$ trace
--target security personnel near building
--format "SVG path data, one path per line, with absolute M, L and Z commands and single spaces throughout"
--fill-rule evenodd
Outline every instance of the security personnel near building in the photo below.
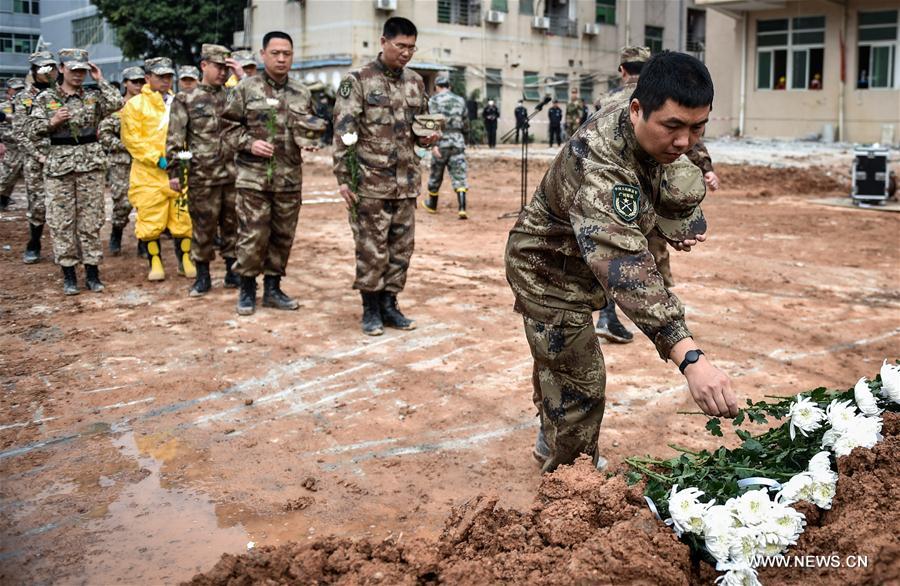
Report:
M 40 261 L 41 239 L 46 218 L 46 195 L 44 186 L 43 167 L 49 153 L 50 142 L 47 136 L 38 141 L 32 141 L 27 132 L 28 118 L 33 108 L 34 100 L 38 94 L 54 85 L 59 74 L 53 54 L 48 51 L 41 51 L 30 54 L 29 59 L 32 82 L 14 97 L 14 109 L 18 113 L 13 122 L 13 134 L 22 155 L 28 206 L 26 216 L 28 220 L 30 235 L 23 257 L 24 264 L 32 264 Z
M 237 147 L 236 209 L 238 218 L 237 259 L 233 269 L 240 277 L 240 290 L 237 308 L 238 315 L 250 315 L 256 311 L 256 278 L 261 272 L 264 276 L 263 306 L 283 310 L 297 310 L 300 304 L 280 289 L 292 247 L 302 200 L 302 148 L 295 139 L 296 126 L 307 123 L 313 112 L 310 93 L 304 84 L 288 77 L 293 57 L 293 41 L 289 35 L 280 31 L 271 31 L 264 36 L 261 54 L 265 69 L 257 75 L 246 77 L 228 94 L 224 118 L 236 123 L 228 132 L 228 141 Z M 321 132 L 326 128 L 322 120 Z
M 397 294 L 404 288 L 414 245 L 416 198 L 419 194 L 421 177 L 415 147 L 429 148 L 437 141 L 440 133 L 427 129 L 419 134 L 416 129 L 417 122 L 427 111 L 424 82 L 418 74 L 406 67 L 416 51 L 417 29 L 410 20 L 393 16 L 385 22 L 381 39 L 381 52 L 375 60 L 349 73 L 340 84 L 334 112 L 335 132 L 333 166 L 341 194 L 350 209 L 350 222 L 356 248 L 356 278 L 352 287 L 360 291 L 363 305 L 362 332 L 368 335 L 381 335 L 385 326 L 408 330 L 415 328 L 415 322 L 402 314 L 397 303 Z M 348 147 L 344 142 L 344 137 L 359 137 L 354 147 L 359 167 L 359 183 L 355 191 L 351 189 L 352 180 Z
M 19 178 L 23 171 L 23 157 L 13 132 L 13 122 L 17 114 L 14 109 L 14 97 L 25 88 L 25 81 L 20 78 L 9 78 L 6 83 L 6 98 L 0 101 L 0 112 L 2 116 L 0 120 L 0 139 L 4 147 L 4 152 L 0 162 L 0 209 L 6 210 L 11 201 L 11 195 Z
M 145 59 L 146 82 L 139 95 L 129 100 L 120 114 L 122 140 L 132 157 L 128 197 L 137 212 L 135 231 L 137 238 L 145 243 L 149 256 L 148 281 L 161 281 L 165 279 L 165 271 L 161 256 L 160 237 L 167 229 L 173 239 L 179 274 L 189 278 L 196 278 L 196 270 L 190 258 L 192 228 L 186 195 L 171 189 L 166 169 L 171 165 L 180 165 L 184 162 L 168 160 L 166 154 L 166 140 L 171 103 L 175 96 L 171 92 L 175 71 L 171 60 L 163 57 Z
M 551 107 L 548 109 L 549 131 L 549 145 L 551 148 L 554 144 L 554 139 L 558 146 L 562 146 L 562 136 L 561 134 L 563 113 L 558 101 L 554 100 Z
M 515 310 L 523 315 L 525 333 L 534 359 L 533 397 L 542 425 L 533 451 L 546 473 L 587 453 L 602 468 L 597 442 L 605 404 L 605 368 L 598 340 L 593 331 L 591 313 L 613 299 L 654 344 L 661 359 L 674 361 L 686 378 L 692 398 L 707 415 L 733 417 L 739 412 L 729 378 L 704 357 L 688 330 L 682 303 L 666 288 L 647 247 L 646 235 L 655 228 L 682 251 L 705 241 L 706 222 L 699 204 L 705 192 L 699 170 L 692 166 L 671 177 L 678 185 L 669 185 L 663 171 L 698 141 L 713 105 L 713 84 L 705 65 L 689 55 L 665 51 L 650 59 L 629 103 L 597 112 L 562 148 L 510 233 L 506 248 L 507 279 L 515 295 Z
M 197 88 L 200 78 L 200 72 L 197 67 L 188 65 L 178 67 L 178 91 L 181 92 L 188 93 Z
M 429 113 L 443 115 L 445 121 L 443 133 L 438 144 L 432 148 L 432 160 L 428 186 L 429 195 L 422 205 L 430 213 L 437 213 L 439 190 L 443 180 L 445 167 L 449 170 L 452 187 L 457 194 L 459 219 L 467 219 L 466 202 L 468 188 L 467 179 L 467 162 L 465 152 L 466 148 L 464 135 L 468 132 L 467 110 L 465 100 L 451 91 L 449 74 L 441 74 L 436 79 L 436 93 L 428 100 Z
M 121 139 L 121 127 L 120 112 L 115 112 L 100 123 L 98 135 L 107 155 L 107 184 L 109 188 L 112 202 L 112 224 L 108 250 L 112 256 L 118 256 L 121 252 L 121 243 L 124 230 L 128 223 L 132 207 L 128 199 L 129 181 L 132 158 Z M 131 99 L 140 94 L 145 81 L 145 72 L 139 67 L 128 67 L 121 72 L 125 89 L 124 99 L 126 103 Z
M 226 91 L 224 87 L 229 71 L 226 61 L 231 51 L 222 45 L 203 44 L 201 50 L 202 82 L 190 92 L 181 91 L 176 95 L 171 108 L 166 147 L 167 159 L 176 160 L 180 151 L 191 152 L 191 158 L 187 168 L 187 186 L 180 183 L 185 180 L 183 171 L 177 164 L 169 167 L 170 187 L 177 192 L 189 185 L 189 208 L 192 225 L 191 257 L 198 274 L 189 296 L 204 296 L 212 286 L 209 265 L 215 257 L 213 241 L 220 226 L 222 242 L 220 251 L 226 264 L 225 287 L 238 288 L 240 280 L 233 268 L 236 258 L 237 225 L 234 156 L 234 147 L 225 142 L 228 130 L 238 124 L 222 118 L 226 105 Z
M 32 141 L 38 142 L 49 136 L 50 146 L 44 169 L 47 219 L 51 232 L 55 261 L 62 267 L 65 295 L 79 294 L 75 268 L 80 261 L 85 265 L 86 287 L 95 292 L 103 291 L 104 286 L 100 279 L 98 266 L 102 258 L 100 232 L 105 219 L 103 188 L 105 168 L 105 155 L 97 137 L 100 121 L 122 107 L 123 100 L 118 90 L 104 80 L 100 68 L 90 62 L 87 51 L 80 49 L 61 49 L 59 54 L 62 84 L 53 84 L 36 97 L 29 117 L 27 131 Z M 83 89 L 87 72 L 98 83 L 98 89 Z
M 489 99 L 482 112 L 482 116 L 487 136 L 487 139 L 489 148 L 496 148 L 496 139 L 498 124 L 500 113 L 493 99 Z
M 515 123 L 515 143 L 518 144 L 520 131 L 523 137 L 523 141 L 528 142 L 528 130 L 526 127 L 528 120 L 528 112 L 524 105 L 522 100 L 519 100 L 514 111 Z

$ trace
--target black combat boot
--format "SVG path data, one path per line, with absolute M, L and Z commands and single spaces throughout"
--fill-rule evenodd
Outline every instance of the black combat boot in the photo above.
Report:
M 284 310 L 295 310 L 299 308 L 299 303 L 285 294 L 280 288 L 281 275 L 264 275 L 264 294 L 262 303 L 264 307 L 269 307 Z
M 109 251 L 111 256 L 119 256 L 121 253 L 121 244 L 124 227 L 120 227 L 112 226 L 109 244 Z
M 362 330 L 364 334 L 372 336 L 383 335 L 383 324 L 379 304 L 379 293 L 375 292 L 361 292 L 363 306 L 362 325 Z
M 607 304 L 601 311 L 595 328 L 595 332 L 602 337 L 614 343 L 629 343 L 633 341 L 633 334 L 625 328 L 618 318 L 615 309 L 615 304 L 610 300 Z
M 137 244 L 137 256 L 141 258 L 147 259 L 151 258 L 147 248 L 147 242 L 138 239 Z
M 103 291 L 105 287 L 100 279 L 99 270 L 97 265 L 89 265 L 85 265 L 85 271 L 86 281 L 85 279 L 86 288 L 94 292 L 99 292 Z
M 459 208 L 458 211 L 458 215 L 459 219 L 464 220 L 468 218 L 466 210 L 466 204 L 467 188 L 462 188 L 457 190 L 458 204 Z
M 0 196 L 0 211 L 5 211 L 9 206 L 11 202 L 11 200 L 10 196 L 5 195 L 1 195 L 3 196 Z
M 40 258 L 41 246 L 41 239 L 44 226 L 42 225 L 37 226 L 29 223 L 30 233 L 30 238 L 26 246 L 26 249 L 23 255 L 23 262 L 26 264 L 33 264 L 38 262 Z
M 65 295 L 78 295 L 79 293 L 76 274 L 76 270 L 74 266 L 67 267 L 62 267 L 63 277 L 63 291 Z
M 189 296 L 194 297 L 199 297 L 205 295 L 211 288 L 211 279 L 209 271 L 209 263 L 204 261 L 199 261 L 195 263 L 196 271 L 196 276 L 195 281 L 189 293 Z
M 438 199 L 438 193 L 429 191 L 428 197 L 423 201 L 423 205 L 426 211 L 430 213 L 437 213 Z
M 380 307 L 382 320 L 385 326 L 403 330 L 412 330 L 416 328 L 416 322 L 407 318 L 400 312 L 397 302 L 396 294 L 385 291 L 380 291 Z
M 247 316 L 251 315 L 255 312 L 256 300 L 256 293 L 257 285 L 255 277 L 241 276 L 240 281 L 239 297 L 237 307 L 237 314 Z
M 224 280 L 224 288 L 238 288 L 240 285 L 240 278 L 237 274 L 233 272 L 233 266 L 236 260 L 235 258 L 231 258 L 225 257 L 226 273 Z

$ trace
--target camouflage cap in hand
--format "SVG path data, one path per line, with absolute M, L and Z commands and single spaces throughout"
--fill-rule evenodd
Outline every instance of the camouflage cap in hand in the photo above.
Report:
M 292 125 L 295 138 L 304 146 L 316 146 L 325 132 L 328 125 L 326 120 L 312 115 L 302 115 L 296 117 Z
M 706 194 L 706 186 L 702 171 L 685 156 L 681 156 L 673 163 L 665 166 L 660 191 L 660 205 L 656 208 L 657 218 L 656 228 L 668 241 L 679 242 L 694 238 L 699 234 L 705 234 L 707 230 L 707 223 L 700 206 Z
M 60 50 L 58 54 L 61 62 L 69 71 L 80 70 L 90 70 L 89 55 L 87 51 L 83 49 L 73 48 L 66 48 Z
M 207 43 L 202 45 L 201 50 L 201 60 L 219 64 L 226 65 L 226 60 L 232 56 L 230 49 L 221 45 Z
M 144 61 L 144 68 L 146 72 L 158 75 L 176 74 L 171 59 L 164 57 L 156 57 L 154 58 L 149 58 Z
M 441 133 L 445 122 L 445 117 L 441 114 L 421 114 L 415 116 L 412 126 L 413 133 L 417 136 L 424 137 L 428 137 L 436 133 Z
M 637 63 L 645 63 L 651 58 L 651 52 L 648 47 L 634 46 L 622 48 L 620 54 L 620 63 L 626 63 L 630 62 Z

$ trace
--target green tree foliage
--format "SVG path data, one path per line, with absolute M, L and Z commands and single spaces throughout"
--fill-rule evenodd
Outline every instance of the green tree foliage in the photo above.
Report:
M 116 29 L 117 43 L 126 58 L 135 59 L 157 56 L 169 57 L 179 64 L 196 64 L 199 60 L 200 50 L 202 43 L 214 43 L 231 46 L 234 32 L 243 28 L 243 11 L 247 0 L 183 0 L 176 2 L 161 2 L 157 0 L 91 0 L 100 13 Z

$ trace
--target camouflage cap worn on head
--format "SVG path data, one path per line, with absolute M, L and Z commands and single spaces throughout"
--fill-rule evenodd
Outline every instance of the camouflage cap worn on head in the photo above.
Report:
M 449 74 L 445 73 L 441 73 L 437 75 L 435 81 L 435 85 L 440 86 L 450 86 L 450 79 Z
M 707 224 L 700 205 L 707 193 L 702 171 L 683 155 L 671 164 L 665 166 L 660 191 L 660 204 L 657 210 L 657 229 L 668 240 L 675 242 L 692 239 L 699 234 L 706 234 Z
M 122 71 L 122 76 L 123 80 L 143 80 L 145 77 L 145 72 L 141 67 L 134 66 L 126 68 Z
M 60 50 L 58 54 L 60 60 L 67 69 L 72 70 L 90 70 L 89 60 L 89 56 L 87 51 L 83 49 L 73 48 L 66 48 Z
M 38 51 L 33 53 L 29 57 L 29 64 L 31 65 L 38 66 L 55 65 L 56 61 L 50 51 Z
M 197 67 L 193 66 L 180 66 L 178 69 L 178 79 L 186 79 L 184 78 L 199 80 L 200 78 L 200 73 Z
M 254 58 L 253 52 L 249 50 L 240 50 L 232 53 L 232 57 L 243 67 L 252 66 L 258 66 Z
M 164 57 L 147 58 L 144 62 L 144 69 L 149 73 L 160 75 L 175 74 L 172 61 L 171 59 Z
M 21 78 L 11 78 L 6 81 L 6 87 L 9 89 L 13 89 L 17 90 L 25 87 L 25 80 Z
M 201 60 L 224 65 L 226 64 L 226 59 L 232 56 L 230 49 L 221 45 L 207 43 L 202 45 L 201 50 Z
M 643 63 L 649 60 L 651 56 L 651 52 L 648 47 L 634 46 L 622 48 L 620 54 L 620 63 L 634 62 L 635 63 Z
M 414 117 L 412 128 L 413 133 L 417 136 L 424 137 L 428 137 L 433 134 L 442 132 L 443 126 L 446 118 L 441 114 L 421 114 Z

